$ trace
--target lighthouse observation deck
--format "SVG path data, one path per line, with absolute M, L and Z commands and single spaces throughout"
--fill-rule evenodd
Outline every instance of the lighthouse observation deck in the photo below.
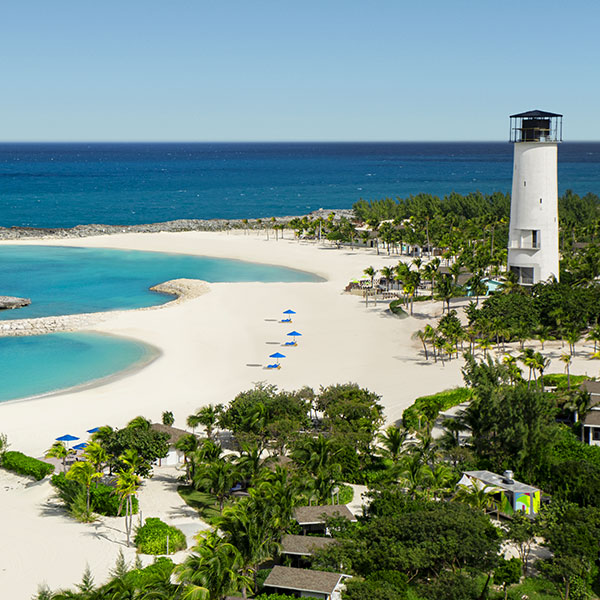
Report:
M 528 142 L 549 143 L 557 143 L 562 141 L 562 116 L 564 115 L 538 110 L 534 110 L 516 114 L 510 116 L 510 141 L 514 143 Z

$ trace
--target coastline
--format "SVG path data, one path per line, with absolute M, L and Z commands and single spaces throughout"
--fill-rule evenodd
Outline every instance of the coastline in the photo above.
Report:
M 145 355 L 128 366 L 116 372 L 90 380 L 86 382 L 30 396 L 8 400 L 0 401 L 0 406 L 31 401 L 44 398 L 49 398 L 66 393 L 76 392 L 91 389 L 105 385 L 109 383 L 131 375 L 140 371 L 160 357 L 162 353 L 159 348 L 146 344 L 141 344 L 136 340 L 131 340 L 145 347 Z M 96 335 L 101 335 L 118 337 L 111 334 L 96 332 L 98 331 L 87 331 Z M 86 330 L 79 330 L 78 333 L 87 333 Z

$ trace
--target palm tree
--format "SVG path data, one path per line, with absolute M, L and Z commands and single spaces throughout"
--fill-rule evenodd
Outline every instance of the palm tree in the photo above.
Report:
M 571 355 L 575 355 L 575 345 L 581 338 L 581 332 L 575 328 L 571 328 L 567 333 L 566 338 L 569 344 L 570 351 Z
M 484 511 L 492 504 L 494 495 L 498 492 L 496 489 L 485 484 L 479 485 L 476 482 L 473 486 L 463 485 L 459 485 L 454 497 L 453 500 L 467 504 L 472 507 Z
M 537 352 L 534 355 L 534 369 L 538 371 L 539 373 L 540 391 L 544 392 L 543 374 L 545 370 L 550 364 L 550 359 L 544 357 L 541 353 Z
M 179 451 L 183 453 L 184 457 L 184 462 L 186 470 L 186 478 L 189 482 L 190 478 L 190 455 L 198 449 L 198 438 L 192 434 L 188 434 L 181 437 L 175 444 L 175 448 Z
M 134 429 L 141 429 L 146 431 L 150 429 L 151 423 L 149 420 L 142 416 L 138 416 L 133 419 L 127 424 L 127 428 Z
M 373 288 L 374 284 L 374 278 L 377 271 L 373 266 L 369 266 L 363 270 L 363 273 L 369 277 L 370 277 L 371 281 L 371 288 Z
M 381 269 L 381 273 L 385 279 L 386 281 L 386 291 L 389 291 L 390 287 L 390 282 L 393 280 L 394 276 L 394 269 L 390 267 L 386 266 Z
M 423 346 L 424 351 L 426 360 L 428 360 L 428 354 L 426 342 L 427 338 L 427 334 L 426 334 L 425 330 L 418 330 L 412 335 L 413 339 L 419 339 L 421 342 Z
M 532 374 L 534 371 L 534 367 L 536 363 L 533 349 L 529 348 L 525 348 L 523 354 L 518 357 L 529 369 L 528 386 L 529 390 Z
M 559 360 L 565 364 L 565 369 L 567 376 L 568 391 L 572 390 L 571 389 L 570 378 L 570 366 L 572 362 L 572 355 L 564 353 L 559 357 Z
M 379 434 L 378 438 L 384 449 L 384 454 L 390 458 L 395 463 L 397 462 L 402 451 L 403 446 L 408 436 L 408 432 L 406 429 L 394 426 L 388 426 L 383 434 Z
M 66 458 L 73 452 L 67 448 L 64 442 L 60 441 L 56 441 L 49 450 L 45 454 L 46 458 L 56 458 L 62 460 L 63 468 L 63 472 L 66 473 Z
M 196 489 L 203 488 L 208 488 L 215 497 L 219 503 L 219 509 L 222 513 L 225 500 L 228 496 L 232 487 L 239 481 L 240 476 L 236 467 L 231 463 L 223 459 L 219 459 L 211 463 L 204 465 L 198 470 L 194 474 L 193 484 Z
M 266 503 L 258 502 L 253 498 L 242 500 L 236 504 L 226 508 L 218 522 L 218 529 L 224 532 L 226 540 L 239 551 L 241 560 L 240 568 L 242 575 L 249 577 L 254 576 L 254 587 L 256 587 L 256 574 L 261 563 L 273 558 L 278 549 L 278 532 L 271 527 L 270 520 L 270 508 Z M 245 584 L 242 588 L 242 598 L 247 598 Z
M 238 550 L 231 544 L 222 539 L 216 531 L 205 531 L 198 534 L 198 545 L 193 548 L 194 553 L 185 560 L 182 564 L 177 566 L 174 571 L 176 578 L 184 587 L 183 600 L 221 600 L 228 594 L 236 592 L 240 587 L 244 589 L 251 583 L 251 579 L 246 575 L 241 574 L 242 559 Z
M 399 483 L 404 486 L 411 497 L 414 499 L 427 487 L 431 479 L 431 471 L 426 464 L 423 464 L 421 458 L 418 454 L 408 455 L 403 457 L 398 466 Z
M 211 440 L 213 439 L 213 432 L 218 422 L 223 410 L 223 406 L 221 404 L 217 405 L 210 404 L 203 407 L 197 411 L 195 415 L 188 417 L 188 425 L 195 427 L 199 424 L 205 426 L 207 438 Z M 194 425 L 190 425 L 190 420 L 196 424 Z M 196 416 L 196 419 L 191 418 Z
M 86 490 L 86 516 L 89 520 L 91 514 L 90 507 L 90 488 L 93 480 L 102 477 L 102 474 L 97 471 L 92 463 L 87 461 L 80 461 L 74 463 L 66 474 L 66 478 L 77 482 L 83 485 Z
M 98 479 L 102 476 L 103 472 L 104 466 L 108 461 L 108 455 L 102 446 L 96 442 L 90 441 L 84 450 L 83 455 L 94 467 L 96 471 L 100 476 Z M 96 486 L 98 482 L 96 481 Z
M 247 444 L 242 444 L 240 455 L 236 460 L 236 464 L 242 477 L 252 482 L 253 482 L 260 471 L 262 463 L 261 456 L 261 452 L 256 444 L 251 445 Z
M 521 369 L 517 365 L 517 358 L 509 354 L 505 354 L 502 359 L 503 364 L 506 365 L 509 379 L 512 386 L 518 381 L 522 380 L 522 373 Z
M 118 475 L 115 490 L 120 499 L 120 503 L 117 511 L 120 515 L 124 504 L 125 508 L 125 523 L 127 538 L 127 546 L 130 547 L 130 538 L 132 530 L 133 516 L 133 498 L 136 494 L 141 484 L 141 478 L 135 474 L 133 467 L 126 470 L 121 470 Z
M 594 342 L 594 352 L 596 352 L 598 347 L 598 343 L 600 340 L 600 324 L 596 324 L 590 331 L 587 336 L 587 339 Z

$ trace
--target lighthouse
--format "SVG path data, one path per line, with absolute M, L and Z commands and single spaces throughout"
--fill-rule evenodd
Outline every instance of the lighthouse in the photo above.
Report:
M 508 248 L 508 269 L 517 276 L 518 283 L 527 286 L 559 276 L 558 209 L 557 161 L 559 144 L 562 140 L 562 115 L 538 110 L 510 115 L 510 140 L 514 145 L 513 174 Z

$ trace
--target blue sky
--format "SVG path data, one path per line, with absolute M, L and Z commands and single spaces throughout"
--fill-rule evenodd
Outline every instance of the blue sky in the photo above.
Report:
M 600 140 L 600 92 L 598 31 L 600 4 L 595 2 L 513 1 L 295 0 L 127 0 L 95 2 L 88 0 L 8 0 L 3 6 L 0 22 L 0 141 L 112 141 L 447 140 L 505 140 L 508 136 L 508 114 L 535 108 L 563 113 L 565 140 Z

